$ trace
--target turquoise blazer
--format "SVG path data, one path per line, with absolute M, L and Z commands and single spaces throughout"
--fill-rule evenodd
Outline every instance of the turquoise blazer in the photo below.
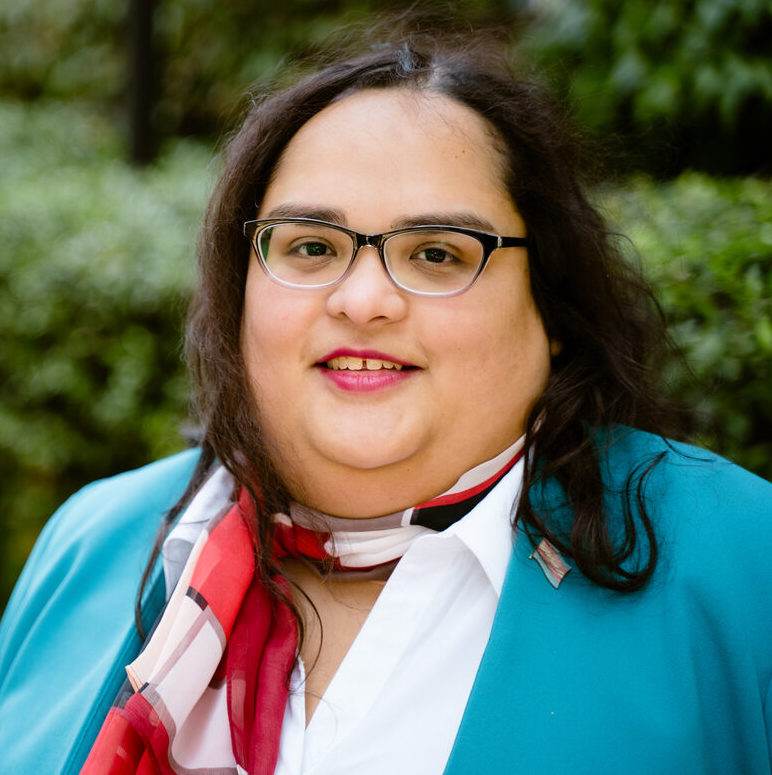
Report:
M 772 773 L 772 485 L 709 453 L 636 431 L 618 429 L 601 452 L 611 519 L 621 518 L 620 488 L 634 467 L 664 450 L 668 455 L 652 474 L 646 490 L 647 506 L 657 526 L 662 555 L 653 579 L 643 591 L 625 595 L 599 589 L 573 569 L 555 590 L 531 556 L 531 543 L 519 533 L 491 633 L 445 774 L 476 773 L 674 775 Z M 124 678 L 123 669 L 141 647 L 131 615 L 138 582 L 162 512 L 176 501 L 190 476 L 198 454 L 191 451 L 83 489 L 59 510 L 41 535 L 9 603 L 0 630 L 0 769 L 5 773 L 77 773 Z M 163 575 L 157 568 L 144 596 L 148 625 L 164 603 Z M 558 487 L 549 487 L 544 495 L 555 514 L 564 508 Z

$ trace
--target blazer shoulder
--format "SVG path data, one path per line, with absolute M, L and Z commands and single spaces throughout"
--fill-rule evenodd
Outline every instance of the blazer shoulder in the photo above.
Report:
M 669 489 L 676 487 L 693 498 L 720 496 L 725 505 L 730 498 L 748 499 L 762 506 L 766 500 L 767 511 L 772 509 L 772 483 L 711 451 L 635 429 L 619 426 L 600 437 L 598 447 L 606 479 L 610 487 L 617 489 L 650 470 L 652 487 Z
M 97 507 L 130 514 L 146 514 L 158 508 L 166 509 L 178 499 L 187 485 L 201 451 L 195 447 L 136 469 L 90 483 L 69 498 L 53 516 L 51 522 L 55 528 L 58 521 L 66 521 L 72 518 L 73 513 Z
M 620 434 L 604 452 L 610 484 L 608 497 L 609 511 L 617 518 L 626 512 L 626 503 L 636 513 L 639 494 L 653 522 L 660 550 L 661 569 L 670 584 L 677 579 L 701 590 L 712 599 L 731 592 L 737 608 L 739 598 L 750 602 L 772 599 L 772 575 L 768 571 L 767 559 L 772 548 L 772 483 L 713 453 L 699 448 L 637 431 Z
M 53 772 L 70 771 L 66 762 L 83 758 L 122 679 L 122 666 L 133 658 L 141 644 L 133 625 L 134 599 L 163 514 L 174 505 L 186 487 L 200 453 L 192 449 L 144 467 L 88 485 L 69 499 L 51 518 L 38 539 L 6 608 L 0 627 L 0 717 L 14 720 L 0 730 L 0 743 L 8 773 L 27 772 L 34 763 L 38 769 Z M 163 589 L 158 564 L 143 597 L 148 627 L 163 603 Z M 41 753 L 40 740 L 57 741 Z

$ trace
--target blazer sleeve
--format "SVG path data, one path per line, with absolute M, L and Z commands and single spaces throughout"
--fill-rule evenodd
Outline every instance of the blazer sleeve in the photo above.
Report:
M 19 579 L 0 624 L 0 746 L 4 773 L 11 775 L 32 772 L 58 773 L 79 771 L 108 708 L 125 678 L 123 667 L 138 653 L 141 643 L 133 623 L 134 598 L 162 516 L 179 498 L 189 479 L 198 456 L 195 449 L 137 470 L 89 485 L 66 502 L 44 528 Z M 157 566 L 142 602 L 153 619 L 163 604 L 164 588 L 161 570 Z

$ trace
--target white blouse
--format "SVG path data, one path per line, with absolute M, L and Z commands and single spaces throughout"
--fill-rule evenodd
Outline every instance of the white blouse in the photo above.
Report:
M 471 512 L 444 532 L 418 537 L 397 565 L 306 726 L 303 663 L 299 663 L 291 678 L 291 690 L 284 716 L 276 775 L 440 775 L 446 764 L 490 633 L 513 543 L 512 521 L 522 481 L 522 459 Z
M 521 489 L 523 466 L 522 458 L 475 508 L 445 531 L 418 536 L 397 564 L 306 726 L 304 668 L 300 659 L 291 677 L 290 692 L 283 721 L 276 775 L 440 775 L 447 763 L 492 625 L 511 552 L 514 534 L 511 525 Z M 204 485 L 164 543 L 163 556 L 167 587 L 171 591 L 178 581 L 194 540 L 215 512 L 229 501 L 233 479 L 220 467 Z

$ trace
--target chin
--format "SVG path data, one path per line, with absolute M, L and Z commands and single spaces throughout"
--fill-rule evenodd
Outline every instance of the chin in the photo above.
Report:
M 406 420 L 405 413 L 380 413 L 374 412 L 335 418 L 325 417 L 323 423 L 316 423 L 309 437 L 318 454 L 335 464 L 358 470 L 372 470 L 397 465 L 419 454 L 427 444 L 427 433 Z
M 411 455 L 404 451 L 390 448 L 386 449 L 373 448 L 364 437 L 356 442 L 357 449 L 350 445 L 341 450 L 329 451 L 328 460 L 350 469 L 365 471 L 373 471 L 400 464 L 407 460 Z

